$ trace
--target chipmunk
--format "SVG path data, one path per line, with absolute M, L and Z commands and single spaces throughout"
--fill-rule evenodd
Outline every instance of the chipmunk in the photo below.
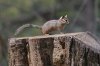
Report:
M 50 20 L 45 23 L 41 26 L 36 25 L 32 24 L 26 24 L 22 26 L 17 29 L 14 35 L 16 36 L 17 35 L 25 28 L 27 27 L 31 27 L 29 26 L 41 29 L 42 33 L 44 34 L 48 34 L 53 31 L 57 30 L 61 32 L 59 33 L 63 33 L 60 31 L 64 28 L 65 24 L 69 24 L 69 22 L 67 16 L 66 14 L 66 16 L 62 16 L 57 20 Z

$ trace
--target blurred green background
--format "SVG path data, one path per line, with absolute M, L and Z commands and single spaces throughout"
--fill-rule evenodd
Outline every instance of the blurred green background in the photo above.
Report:
M 59 17 L 67 14 L 70 22 L 70 24 L 65 26 L 64 32 L 71 33 L 69 32 L 74 32 L 89 31 L 93 33 L 97 36 L 100 37 L 100 0 L 0 0 L 0 66 L 8 66 L 7 59 L 7 53 L 8 43 L 7 43 L 9 38 L 13 37 L 14 33 L 18 27 L 19 27 L 24 24 L 29 23 L 38 24 L 36 25 L 41 25 L 47 21 L 53 19 L 58 19 Z M 41 31 L 39 29 L 33 28 L 29 27 L 31 28 L 24 29 L 20 34 L 19 37 L 26 36 L 42 35 Z

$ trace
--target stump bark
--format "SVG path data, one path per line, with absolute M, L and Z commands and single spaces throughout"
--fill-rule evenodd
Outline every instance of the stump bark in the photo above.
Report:
M 91 33 L 87 32 L 80 32 L 78 33 L 61 34 L 54 35 L 38 36 L 30 37 L 14 38 L 10 38 L 9 41 L 9 66 L 100 66 L 100 43 Z

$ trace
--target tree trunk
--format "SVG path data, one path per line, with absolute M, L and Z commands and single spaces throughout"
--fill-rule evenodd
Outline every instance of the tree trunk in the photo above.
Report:
M 89 33 L 85 32 L 81 32 L 79 33 L 74 33 L 58 35 L 41 36 L 21 38 L 13 38 L 9 39 L 9 66 L 100 66 L 100 44 L 94 36 Z

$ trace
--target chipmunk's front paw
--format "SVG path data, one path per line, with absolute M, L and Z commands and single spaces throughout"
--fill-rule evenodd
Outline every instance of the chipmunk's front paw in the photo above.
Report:
M 64 32 L 60 32 L 60 34 L 66 34 Z

